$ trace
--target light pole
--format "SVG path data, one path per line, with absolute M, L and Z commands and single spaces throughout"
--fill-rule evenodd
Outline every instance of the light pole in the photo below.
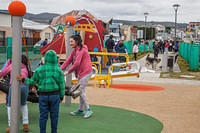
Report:
M 149 14 L 150 13 L 146 12 L 144 13 L 145 19 L 145 31 L 144 44 L 144 51 L 145 53 L 146 41 L 146 29 L 147 17 Z
M 178 4 L 174 4 L 173 7 L 175 11 L 175 32 L 174 43 L 176 46 L 176 30 L 177 18 L 177 14 L 178 8 L 181 6 Z

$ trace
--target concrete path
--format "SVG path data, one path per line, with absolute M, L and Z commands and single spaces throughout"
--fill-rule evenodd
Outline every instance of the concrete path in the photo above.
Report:
M 163 58 L 163 54 L 159 54 L 158 57 L 160 60 L 161 58 L 161 62 L 157 64 L 156 70 L 154 71 L 158 72 L 162 72 L 162 71 L 161 67 L 163 63 L 162 64 Z M 145 67 L 146 59 L 147 55 L 145 56 L 139 60 L 137 61 L 140 63 L 141 67 L 145 68 L 143 67 Z M 181 72 L 180 68 L 179 68 L 178 64 L 175 63 L 174 66 L 173 70 L 175 71 L 173 72 Z M 151 65 L 146 69 L 148 69 L 152 70 L 152 66 Z M 152 54 L 150 54 L 150 57 L 152 58 L 155 56 Z
M 161 67 L 162 61 L 161 59 L 161 62 L 158 64 L 156 69 L 154 73 L 150 72 L 142 72 L 141 71 L 140 76 L 139 78 L 135 77 L 127 77 L 112 79 L 115 81 L 129 81 L 138 82 L 155 83 L 162 83 L 175 84 L 192 85 L 198 85 L 196 86 L 200 85 L 200 81 L 190 80 L 175 79 L 161 78 L 160 77 L 161 70 L 160 65 Z M 145 67 L 146 57 L 148 56 L 146 56 L 137 61 L 139 62 L 141 67 L 143 68 Z M 177 72 L 181 72 L 179 67 L 178 64 L 175 64 L 174 69 Z M 159 54 L 158 58 L 162 59 L 162 56 L 164 55 L 160 54 Z M 151 65 L 148 69 L 152 70 Z M 153 57 L 153 54 L 150 54 L 150 57 Z

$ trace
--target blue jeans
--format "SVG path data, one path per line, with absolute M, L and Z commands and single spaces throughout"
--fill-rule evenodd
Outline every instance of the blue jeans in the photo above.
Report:
M 27 105 L 26 104 L 26 102 L 28 97 L 29 87 L 26 85 L 22 84 L 20 85 L 21 91 L 21 106 Z M 8 105 L 10 108 L 11 104 L 11 88 L 10 86 L 8 97 Z
M 39 98 L 39 102 L 40 118 L 39 122 L 40 126 L 40 133 L 46 133 L 46 124 L 48 119 L 48 115 L 50 111 L 51 127 L 51 133 L 57 133 L 57 128 L 59 112 L 60 96 L 59 94 L 54 94 L 56 95 L 40 95 Z

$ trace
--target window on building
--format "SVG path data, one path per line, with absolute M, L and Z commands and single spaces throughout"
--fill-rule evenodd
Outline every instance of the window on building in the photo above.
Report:
M 51 39 L 50 34 L 51 33 L 45 32 L 45 39 L 51 40 L 49 39 Z
M 0 31 L 0 46 L 5 46 L 5 31 Z

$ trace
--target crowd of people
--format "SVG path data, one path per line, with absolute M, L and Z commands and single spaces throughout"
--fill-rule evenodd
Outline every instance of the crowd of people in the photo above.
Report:
M 111 52 L 122 53 L 127 53 L 127 49 L 123 41 L 124 40 L 119 40 L 119 41 L 115 43 L 113 39 L 113 37 L 111 34 L 108 40 L 106 40 L 105 44 L 105 48 L 107 48 L 107 52 L 113 53 Z M 116 62 L 125 62 L 126 60 L 127 59 L 123 56 L 116 57 L 115 55 L 115 57 L 111 56 L 108 56 L 109 61 L 108 61 L 107 65 L 111 65 L 115 59 Z M 134 59 L 137 60 L 137 54 L 139 50 L 138 49 L 138 45 L 137 41 L 134 41 L 133 43 L 133 47 L 132 51 L 134 54 Z
M 172 51 L 177 52 L 179 49 L 179 41 L 176 41 L 176 44 L 174 41 L 170 40 L 171 41 L 165 40 L 166 41 L 159 40 L 161 41 L 155 40 L 153 44 L 154 56 L 155 57 L 157 57 L 158 53 L 164 54 L 164 53 L 168 54 L 169 50 L 171 53 Z

